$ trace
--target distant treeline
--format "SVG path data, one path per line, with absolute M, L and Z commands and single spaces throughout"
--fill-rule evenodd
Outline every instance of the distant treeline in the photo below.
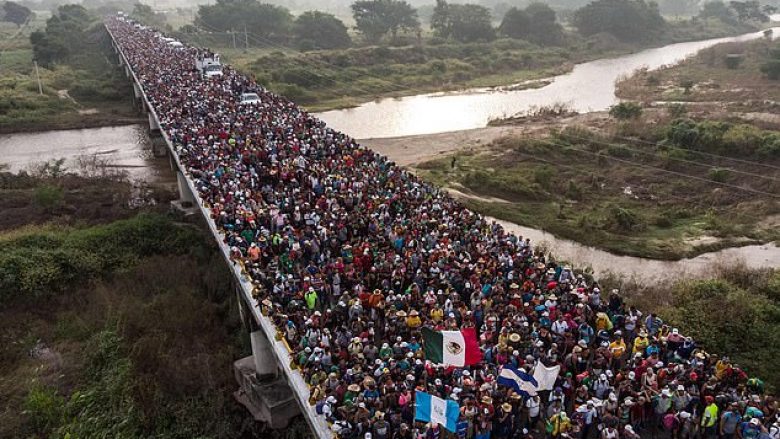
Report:
M 193 24 L 181 27 L 181 33 L 237 34 L 245 45 L 248 39 L 254 45 L 293 44 L 302 49 L 334 49 L 362 43 L 373 44 L 396 40 L 400 37 L 422 39 L 423 31 L 421 16 L 426 18 L 434 37 L 464 42 L 489 41 L 501 37 L 523 39 L 542 45 L 555 45 L 562 41 L 565 29 L 561 21 L 579 35 L 586 36 L 602 33 L 610 34 L 622 41 L 648 40 L 662 32 L 667 23 L 658 2 L 640 0 L 596 0 L 585 4 L 577 9 L 566 12 L 564 21 L 557 10 L 545 3 L 531 3 L 524 7 L 489 7 L 476 3 L 456 4 L 441 0 L 436 0 L 431 9 L 416 8 L 404 0 L 356 0 L 350 7 L 356 33 L 351 34 L 346 24 L 334 14 L 317 11 L 304 12 L 295 17 L 287 7 L 251 0 L 217 0 L 215 4 L 199 6 Z M 769 15 L 777 11 L 775 6 L 762 4 L 757 0 L 723 2 L 715 1 L 706 3 L 700 8 L 698 2 L 693 0 L 674 0 L 678 13 L 696 13 L 692 20 L 716 19 L 728 24 L 769 22 Z M 137 14 L 139 19 L 154 18 L 150 9 L 147 14 Z

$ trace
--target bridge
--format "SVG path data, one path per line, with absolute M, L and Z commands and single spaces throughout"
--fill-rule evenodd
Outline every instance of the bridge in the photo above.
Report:
M 176 173 L 179 199 L 173 203 L 187 215 L 199 215 L 213 236 L 234 278 L 235 289 L 242 321 L 250 333 L 252 356 L 236 361 L 234 368 L 235 375 L 242 388 L 233 396 L 247 407 L 257 420 L 265 422 L 273 428 L 285 428 L 292 418 L 301 413 L 315 436 L 322 439 L 335 437 L 325 418 L 317 413 L 309 402 L 310 390 L 301 373 L 292 367 L 291 349 L 282 338 L 277 336 L 278 331 L 274 324 L 262 311 L 261 305 L 253 294 L 255 288 L 242 265 L 232 260 L 230 249 L 223 239 L 224 235 L 216 225 L 212 210 L 199 195 L 190 174 L 182 161 L 170 136 L 161 122 L 163 116 L 149 98 L 148 91 L 132 66 L 124 48 L 110 27 L 106 24 L 106 29 L 111 38 L 113 48 L 118 57 L 118 63 L 132 83 L 135 98 L 141 110 L 148 115 L 149 130 L 160 134 L 164 142 L 165 151 L 155 150 L 156 155 L 168 154 L 171 168 Z

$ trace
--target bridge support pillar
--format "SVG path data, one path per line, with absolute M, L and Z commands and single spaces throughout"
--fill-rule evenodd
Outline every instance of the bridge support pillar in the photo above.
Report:
M 177 170 L 176 174 L 177 176 L 177 184 L 179 192 L 179 201 L 183 203 L 187 203 L 194 204 L 195 202 L 194 194 L 190 190 L 186 180 L 186 176 L 182 172 Z
M 137 100 L 139 100 L 142 98 L 142 94 L 141 87 L 135 82 L 133 82 L 133 85 L 134 95 Z
M 151 132 L 153 132 L 160 131 L 160 127 L 156 119 L 152 113 L 148 113 L 149 128 Z
M 125 66 L 125 72 L 127 77 L 130 78 L 132 76 L 131 73 L 130 68 L 127 66 Z
M 256 373 L 259 379 L 275 379 L 278 375 L 278 369 L 272 347 L 270 342 L 262 331 L 255 331 L 250 334 L 253 355 L 253 359 Z

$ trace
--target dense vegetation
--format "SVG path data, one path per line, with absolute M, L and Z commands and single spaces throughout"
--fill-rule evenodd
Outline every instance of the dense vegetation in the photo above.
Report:
M 507 137 L 477 151 L 469 151 L 418 166 L 424 177 L 466 193 L 465 204 L 495 217 L 546 230 L 558 236 L 622 254 L 668 259 L 680 258 L 728 246 L 780 239 L 777 227 L 764 219 L 780 213 L 780 204 L 772 194 L 779 190 L 776 168 L 756 168 L 743 160 L 750 160 L 773 166 L 780 164 L 780 153 L 775 146 L 779 133 L 737 123 L 676 119 L 671 113 L 681 111 L 674 108 L 636 115 L 627 106 L 624 120 L 612 122 L 599 133 L 584 128 L 568 127 L 545 138 Z M 738 162 L 704 153 L 739 158 Z
M 228 272 L 210 237 L 196 227 L 175 222 L 174 218 L 155 213 L 148 207 L 140 214 L 126 208 L 133 196 L 129 184 L 119 180 L 84 178 L 67 175 L 39 177 L 0 174 L 3 221 L 0 225 L 0 379 L 0 437 L 224 438 L 263 437 L 262 429 L 231 396 L 236 387 L 231 370 L 232 362 L 249 354 L 249 343 L 240 322 Z M 36 193 L 60 190 L 61 204 L 72 207 L 67 210 L 25 207 L 22 194 Z M 285 431 L 282 437 L 303 437 L 307 431 L 302 420 Z M 96 203 L 102 205 L 102 216 L 91 216 Z
M 87 229 L 41 231 L 37 233 L 8 238 L 0 241 L 0 306 L 20 300 L 45 299 L 64 292 L 75 285 L 83 284 L 87 281 L 118 269 L 127 268 L 146 255 L 155 254 L 182 254 L 196 236 L 186 229 L 179 229 L 160 216 L 140 216 L 133 219 Z
M 241 356 L 243 344 L 234 335 L 238 329 L 234 300 L 223 265 L 214 260 L 215 254 L 204 244 L 209 241 L 199 233 L 162 217 L 143 216 L 106 225 L 79 230 L 28 229 L 2 241 L 4 257 L 0 263 L 4 292 L 13 287 L 15 304 L 3 303 L 0 324 L 3 341 L 0 351 L 0 370 L 5 379 L 0 386 L 3 404 L 0 426 L 0 437 L 25 437 L 241 437 L 246 412 L 231 400 L 230 391 L 234 389 L 229 364 Z M 27 260 L 36 257 L 35 265 Z

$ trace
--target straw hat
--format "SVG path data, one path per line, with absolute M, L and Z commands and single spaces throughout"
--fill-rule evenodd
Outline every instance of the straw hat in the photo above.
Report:
M 420 313 L 416 310 L 411 310 L 409 314 L 411 316 L 418 316 L 419 314 Z
M 396 312 L 396 316 L 399 317 L 406 317 L 407 315 L 406 311 L 400 310 Z
M 514 343 L 520 342 L 521 338 L 519 334 L 515 333 L 513 333 L 509 335 L 509 340 Z
M 486 395 L 481 398 L 481 402 L 484 404 L 492 404 L 492 398 Z
M 503 403 L 501 406 L 502 410 L 505 412 L 509 412 L 513 409 L 512 408 L 511 404 L 507 403 Z
M 360 390 L 360 386 L 357 384 L 352 384 L 347 387 L 348 391 L 353 392 L 359 392 Z

